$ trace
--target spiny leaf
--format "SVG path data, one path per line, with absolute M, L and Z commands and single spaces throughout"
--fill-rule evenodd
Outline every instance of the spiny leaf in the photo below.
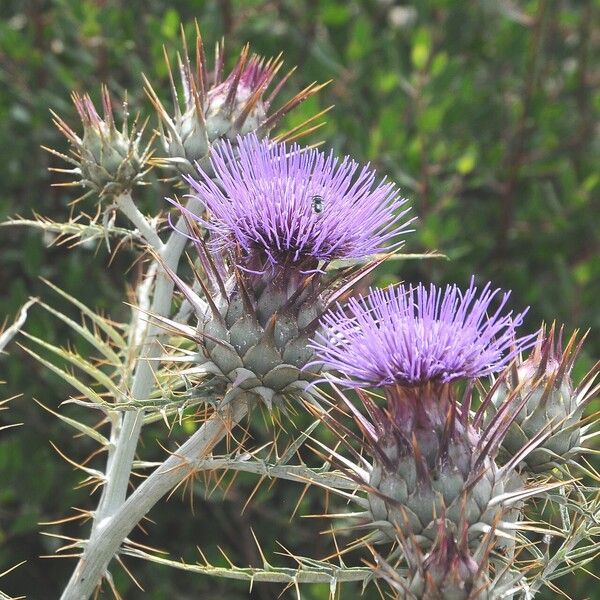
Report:
M 63 244 L 73 241 L 75 245 L 92 240 L 97 240 L 101 241 L 105 240 L 107 235 L 123 238 L 129 238 L 143 243 L 144 241 L 141 235 L 129 229 L 114 226 L 106 227 L 95 222 L 83 223 L 79 222 L 75 219 L 67 222 L 56 222 L 46 217 L 37 215 L 35 219 L 24 219 L 19 217 L 2 222 L 0 226 L 26 226 L 57 234 L 58 237 L 56 241 L 57 245 Z
M 295 557 L 300 566 L 296 568 L 277 567 L 269 564 L 267 569 L 248 567 L 244 568 L 235 566 L 225 567 L 214 566 L 208 563 L 202 564 L 189 564 L 182 561 L 171 560 L 163 556 L 157 556 L 126 545 L 121 551 L 124 554 L 152 562 L 186 571 L 210 576 L 241 580 L 251 582 L 275 582 L 288 584 L 296 582 L 300 584 L 311 583 L 330 583 L 334 580 L 338 583 L 354 581 L 361 581 L 373 575 L 372 569 L 363 567 L 348 567 L 342 568 L 323 561 L 310 560 L 310 565 L 301 557 Z
M 106 358 L 113 365 L 117 367 L 121 366 L 121 361 L 118 356 L 108 344 L 86 327 L 74 321 L 59 311 L 40 301 L 39 304 L 49 312 L 64 322 L 75 331 L 79 334 Z
M 80 311 L 99 327 L 103 331 L 106 333 L 119 349 L 125 350 L 127 347 L 127 342 L 111 324 L 104 318 L 97 314 L 84 304 L 61 289 L 46 279 L 42 279 L 47 285 L 60 295 L 76 306 Z
M 32 356 L 39 362 L 53 372 L 61 377 L 66 382 L 76 389 L 92 403 L 104 406 L 109 405 L 96 392 L 84 384 L 76 377 L 70 373 L 58 367 L 51 362 L 45 359 L 27 347 L 20 345 L 23 349 L 26 352 Z
M 49 408 L 37 400 L 35 400 L 41 407 L 77 430 L 93 439 L 103 446 L 107 447 L 110 443 L 108 439 L 96 430 L 80 422 L 54 411 Z
M 76 353 L 64 349 L 53 345 L 23 331 L 23 335 L 62 358 L 66 361 L 77 367 L 95 379 L 97 383 L 103 386 L 116 397 L 121 396 L 122 394 L 108 375 Z
M 364 258 L 360 259 L 343 259 L 332 261 L 328 268 L 335 269 L 344 268 L 361 264 L 365 264 L 370 261 L 386 258 L 386 261 L 400 261 L 413 260 L 436 259 L 442 259 L 449 260 L 447 255 L 438 252 L 416 253 L 402 253 L 398 252 L 391 254 L 378 254 L 370 255 L 368 259 Z

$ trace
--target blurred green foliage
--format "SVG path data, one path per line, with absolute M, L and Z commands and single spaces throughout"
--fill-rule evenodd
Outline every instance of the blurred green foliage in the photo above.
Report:
M 61 220 L 68 216 L 70 195 L 62 188 L 51 188 L 47 167 L 56 164 L 39 146 L 66 147 L 52 125 L 48 108 L 76 123 L 68 92 L 88 89 L 96 98 L 103 80 L 118 95 L 128 91 L 130 108 L 149 114 L 141 83 L 142 72 L 159 88 L 167 89 L 162 44 L 173 54 L 179 46 L 179 25 L 182 21 L 192 38 L 193 18 L 199 19 L 208 48 L 224 35 L 231 51 L 250 41 L 257 52 L 271 56 L 284 50 L 287 65 L 299 65 L 292 84 L 298 89 L 311 81 L 333 79 L 331 84 L 287 119 L 292 126 L 322 108 L 335 104 L 317 138 L 338 151 L 369 162 L 400 184 L 420 217 L 406 250 L 438 249 L 451 260 L 389 264 L 378 273 L 380 285 L 403 279 L 466 283 L 471 275 L 514 290 L 513 306 L 531 305 L 527 327 L 555 319 L 573 327 L 600 329 L 600 263 L 600 174 L 598 170 L 600 94 L 600 2 L 596 0 L 469 0 L 433 0 L 411 4 L 387 0 L 3 0 L 0 5 L 0 217 L 37 213 Z M 56 598 L 74 562 L 38 558 L 55 550 L 58 541 L 40 535 L 38 523 L 62 517 L 69 506 L 94 505 L 86 490 L 73 490 L 80 478 L 48 445 L 51 439 L 67 454 L 81 458 L 94 449 L 70 434 L 31 400 L 35 397 L 53 409 L 71 392 L 13 344 L 10 357 L 0 357 L 1 398 L 23 393 L 1 417 L 1 424 L 23 421 L 25 426 L 0 433 L 0 571 L 24 559 L 29 562 L 0 581 L 3 591 L 41 598 Z M 304 555 L 326 555 L 329 545 L 317 533 L 324 523 L 287 522 L 301 490 L 284 484 L 262 488 L 242 516 L 238 510 L 256 482 L 249 477 L 238 479 L 223 504 L 219 493 L 206 500 L 197 497 L 195 517 L 176 495 L 151 512 L 149 543 L 194 561 L 196 543 L 218 561 L 217 542 L 241 564 L 260 563 L 250 532 L 251 526 L 270 552 L 278 549 L 271 540 L 275 531 L 283 544 Z M 111 262 L 105 247 L 53 247 L 35 230 L 0 228 L 0 316 L 13 316 L 29 295 L 52 296 L 38 278 L 46 277 L 79 299 L 120 319 L 127 319 L 123 280 L 133 281 L 132 255 L 123 251 Z M 128 565 L 147 591 L 143 595 L 118 568 L 116 577 L 125 598 L 247 598 L 247 588 L 230 582 L 205 579 L 129 561 Z M 56 343 L 68 335 L 62 325 L 39 309 L 32 311 L 27 327 L 35 335 Z M 581 575 L 562 583 L 572 599 L 598 597 L 594 579 Z M 151 439 L 165 437 L 158 425 L 147 439 L 144 455 L 158 459 L 163 453 Z M 141 198 L 149 211 L 163 207 L 161 186 Z M 250 597 L 262 600 L 278 597 L 276 586 L 256 586 Z M 600 340 L 591 335 L 581 369 L 600 353 Z M 318 495 L 302 502 L 301 513 L 319 512 Z M 327 598 L 326 588 L 307 589 L 306 598 Z M 68 524 L 48 531 L 77 533 L 77 526 Z M 93 203 L 73 209 L 95 212 Z M 341 597 L 354 597 L 350 587 Z

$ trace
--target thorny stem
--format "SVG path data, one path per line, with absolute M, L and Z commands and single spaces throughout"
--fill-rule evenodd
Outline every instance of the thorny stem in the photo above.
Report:
M 99 535 L 92 536 L 85 546 L 84 552 L 60 600 L 87 600 L 95 590 L 105 572 L 110 561 L 130 532 L 151 508 L 170 490 L 195 472 L 195 462 L 208 455 L 212 449 L 247 413 L 247 402 L 241 397 L 229 403 L 226 413 L 216 412 L 189 439 L 141 484 L 104 524 Z
M 125 501 L 136 449 L 143 422 L 143 411 L 130 411 L 112 415 L 109 452 L 107 462 L 105 483 L 99 503 L 95 512 L 91 535 L 76 571 L 78 571 L 82 563 L 89 561 L 88 553 L 93 551 L 98 541 L 104 539 L 106 527 L 111 523 L 113 515 Z M 132 398 L 142 400 L 149 397 L 155 384 L 154 376 L 157 362 L 153 360 L 159 356 L 161 351 L 160 337 L 163 332 L 157 325 L 150 324 L 134 315 L 132 321 L 138 329 L 132 339 L 142 338 L 141 348 L 135 369 L 130 392 Z M 136 208 L 129 194 L 124 194 L 117 199 L 117 205 L 145 237 L 149 245 L 155 248 L 166 266 L 176 271 L 187 240 L 183 235 L 174 230 L 165 245 L 147 220 Z M 155 277 L 154 293 L 150 310 L 151 314 L 168 317 L 171 308 L 174 286 L 173 281 L 159 264 Z M 86 598 L 90 596 L 79 593 L 71 596 L 71 581 L 63 594 L 63 599 L 72 598 Z M 107 560 L 103 570 L 97 575 L 92 587 L 92 591 L 102 578 L 111 555 Z M 191 211 L 196 210 L 198 201 L 192 197 L 188 206 Z M 184 230 L 185 223 L 182 217 L 177 226 L 178 231 Z
M 118 197 L 115 202 L 117 206 L 123 213 L 136 227 L 145 240 L 150 245 L 157 251 L 163 250 L 165 246 L 154 228 L 148 220 L 139 210 L 133 201 L 130 192 L 126 192 Z
M 225 457 L 226 458 L 215 458 L 201 459 L 193 463 L 196 470 L 230 470 L 251 473 L 271 478 L 276 478 L 305 483 L 317 483 L 338 489 L 355 491 L 358 485 L 348 478 L 325 470 L 320 470 L 301 465 L 272 464 L 259 460 L 237 460 Z
M 189 572 L 212 576 L 244 581 L 252 583 L 263 582 L 289 584 L 328 583 L 332 588 L 338 584 L 346 582 L 359 582 L 368 580 L 374 576 L 373 568 L 367 567 L 352 567 L 329 565 L 318 566 L 314 564 L 306 565 L 300 561 L 301 568 L 277 567 L 268 564 L 263 568 L 248 567 L 244 568 L 220 567 L 204 564 L 189 564 L 159 556 L 152 555 L 137 548 L 126 548 L 122 553 L 132 556 Z

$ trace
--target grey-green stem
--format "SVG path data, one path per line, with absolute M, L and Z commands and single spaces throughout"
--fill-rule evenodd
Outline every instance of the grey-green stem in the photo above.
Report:
M 114 413 L 112 416 L 109 451 L 102 495 L 94 515 L 92 531 L 76 571 L 89 560 L 88 555 L 104 537 L 106 527 L 111 523 L 113 515 L 125 501 L 137 445 L 143 422 L 143 411 L 129 411 L 122 413 Z M 131 321 L 144 330 L 135 332 L 131 339 L 142 339 L 131 385 L 130 396 L 135 399 L 144 399 L 150 396 L 155 383 L 154 374 L 159 362 L 155 360 L 161 353 L 160 337 L 163 331 L 155 325 L 134 317 Z M 144 237 L 149 245 L 158 253 L 163 264 L 176 271 L 187 241 L 185 237 L 176 231 L 172 232 L 167 242 L 163 243 L 150 223 L 137 208 L 129 193 L 116 198 L 116 204 Z M 169 316 L 172 303 L 174 283 L 159 262 L 155 277 L 155 282 L 150 311 L 154 315 Z M 67 598 L 79 598 L 88 597 L 80 594 L 70 595 L 70 582 L 62 597 Z M 187 207 L 192 211 L 198 209 L 198 200 L 191 198 Z M 176 227 L 178 231 L 185 230 L 185 220 L 181 217 Z M 103 575 L 104 571 L 97 575 L 92 589 L 99 583 Z
M 87 600 L 100 582 L 113 556 L 117 554 L 121 545 L 131 531 L 150 509 L 167 493 L 174 487 L 196 471 L 196 462 L 211 453 L 212 448 L 247 414 L 247 402 L 242 398 L 238 398 L 230 403 L 225 413 L 216 413 L 172 455 L 145 480 L 105 522 L 96 536 L 92 536 L 86 544 L 83 554 L 60 600 Z

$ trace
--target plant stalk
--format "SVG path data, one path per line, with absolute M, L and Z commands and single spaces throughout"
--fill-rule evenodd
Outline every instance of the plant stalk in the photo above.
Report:
M 94 515 L 91 534 L 77 569 L 88 560 L 88 551 L 94 548 L 97 542 L 103 539 L 105 530 L 115 513 L 125 502 L 136 450 L 143 422 L 143 411 L 128 411 L 112 415 L 109 452 L 107 462 L 105 482 L 100 500 Z M 131 322 L 144 329 L 129 338 L 133 340 L 142 339 L 131 386 L 130 396 L 138 400 L 143 400 L 149 398 L 155 383 L 155 371 L 158 367 L 158 362 L 154 360 L 160 355 L 161 349 L 160 338 L 164 332 L 156 325 L 134 317 Z M 179 231 L 185 230 L 185 220 L 181 217 L 174 232 L 172 232 L 166 244 L 161 241 L 156 231 L 136 207 L 129 193 L 119 196 L 115 203 L 138 229 L 149 245 L 156 250 L 165 266 L 176 271 L 187 240 Z M 159 262 L 156 271 L 150 314 L 162 316 L 169 316 L 171 308 L 174 288 L 174 283 Z M 199 201 L 191 197 L 187 208 L 192 211 L 198 209 Z M 104 573 L 102 570 L 93 587 L 99 583 Z M 65 597 L 85 597 L 79 595 Z
M 121 545 L 131 531 L 157 502 L 174 487 L 196 472 L 196 462 L 209 455 L 213 448 L 247 413 L 247 403 L 242 396 L 228 404 L 225 412 L 216 412 L 186 442 L 146 479 L 104 523 L 98 535 L 93 535 L 86 544 L 83 554 L 62 595 L 60 600 L 88 600 L 100 582 L 113 556 L 118 552 Z

